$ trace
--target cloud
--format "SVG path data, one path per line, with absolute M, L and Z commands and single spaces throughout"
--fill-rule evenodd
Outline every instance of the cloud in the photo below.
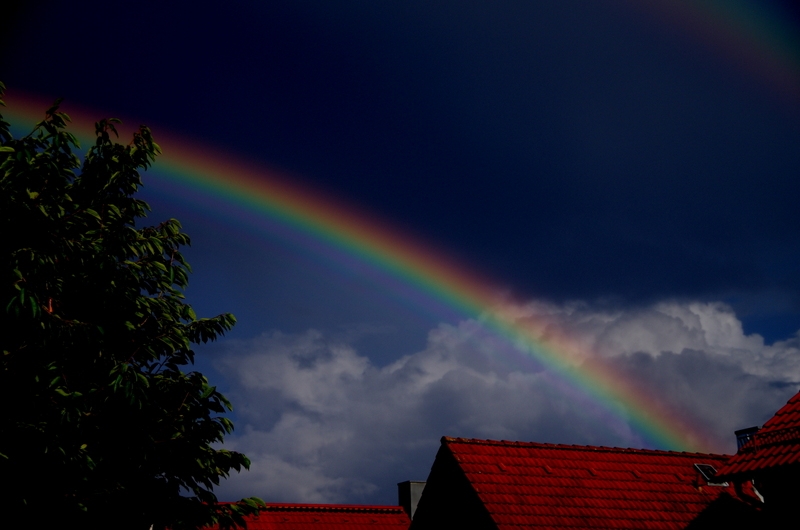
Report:
M 251 471 L 231 478 L 219 492 L 223 499 L 256 494 L 272 502 L 395 502 L 395 482 L 425 479 L 442 435 L 582 444 L 640 446 L 645 443 L 629 426 L 491 333 L 476 320 L 466 320 L 455 326 L 443 324 L 430 331 L 426 348 L 380 368 L 370 361 L 370 352 L 358 352 L 347 343 L 313 330 L 293 335 L 274 332 L 246 342 L 233 342 L 218 369 L 230 380 L 239 418 L 237 432 L 225 446 L 245 452 L 252 460 Z M 725 304 L 668 302 L 638 309 L 603 311 L 581 303 L 558 305 L 535 302 L 507 306 L 501 309 L 522 324 L 537 322 L 543 334 L 557 326 L 581 347 L 584 356 L 609 364 L 629 380 L 637 381 L 674 410 L 704 424 L 728 451 L 734 450 L 732 430 L 762 423 L 797 390 L 800 377 L 800 335 L 768 346 L 759 335 L 745 335 L 735 313 Z

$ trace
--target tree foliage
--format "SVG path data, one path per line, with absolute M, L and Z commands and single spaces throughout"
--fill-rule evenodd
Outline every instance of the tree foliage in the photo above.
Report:
M 174 218 L 155 226 L 139 227 L 150 207 L 134 196 L 142 183 L 139 171 L 149 168 L 160 151 L 148 128 L 141 126 L 127 146 L 112 141 L 119 120 L 106 119 L 96 123 L 96 140 L 82 161 L 72 152 L 79 142 L 66 128 L 70 118 L 59 110 L 58 100 L 26 137 L 14 139 L 0 116 L 0 233 L 3 280 L 0 391 L 4 411 L 0 426 L 0 474 L 7 488 L 0 501 L 6 515 L 19 514 L 35 528 L 50 514 L 64 527 L 87 528 L 195 528 L 215 522 L 225 526 L 242 522 L 242 516 L 257 511 L 261 501 L 252 497 L 233 504 L 218 504 L 212 490 L 221 478 L 250 465 L 244 454 L 212 447 L 234 428 L 230 420 L 222 415 L 232 406 L 198 371 L 182 371 L 194 361 L 192 345 L 213 340 L 235 325 L 231 314 L 199 319 L 183 296 L 191 269 L 179 250 L 191 241 Z

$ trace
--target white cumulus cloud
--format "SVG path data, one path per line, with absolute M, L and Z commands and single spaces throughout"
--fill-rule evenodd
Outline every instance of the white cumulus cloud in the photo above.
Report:
M 219 490 L 222 498 L 257 495 L 271 502 L 395 502 L 395 482 L 425 479 L 442 435 L 582 444 L 640 446 L 645 442 L 623 419 L 599 405 L 474 320 L 466 320 L 455 326 L 443 324 L 430 331 L 426 347 L 380 368 L 370 361 L 370 352 L 362 352 L 313 330 L 294 335 L 273 332 L 247 342 L 234 342 L 218 368 L 229 378 L 239 418 L 236 433 L 225 446 L 245 452 L 252 460 L 251 471 L 234 476 Z M 796 336 L 767 346 L 759 335 L 746 335 L 738 318 L 728 306 L 718 303 L 665 302 L 642 308 L 608 311 L 580 303 L 558 305 L 534 302 L 497 308 L 521 325 L 535 322 L 540 333 L 563 332 L 583 352 L 574 364 L 593 356 L 647 389 L 674 410 L 704 424 L 729 452 L 735 449 L 732 430 L 762 423 L 797 390 L 800 379 L 800 338 Z

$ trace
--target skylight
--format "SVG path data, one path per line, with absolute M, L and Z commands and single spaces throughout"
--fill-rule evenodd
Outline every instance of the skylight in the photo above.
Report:
M 716 480 L 716 475 L 717 471 L 714 467 L 708 464 L 694 464 L 694 466 L 706 481 L 709 486 L 728 486 L 728 482 L 720 482 Z

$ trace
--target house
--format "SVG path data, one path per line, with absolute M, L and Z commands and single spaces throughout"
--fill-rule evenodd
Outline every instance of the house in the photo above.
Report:
M 523 528 L 615 528 L 681 529 L 686 528 L 734 528 L 758 523 L 762 501 L 748 484 L 739 487 L 715 480 L 715 470 L 721 468 L 730 457 L 723 455 L 632 449 L 452 438 L 443 437 L 410 529 L 465 528 L 507 530 Z
M 269 503 L 255 516 L 246 518 L 247 530 L 408 530 L 410 522 L 409 517 L 401 506 L 330 505 L 322 504 L 285 504 Z
M 409 481 L 398 484 L 400 506 L 269 504 L 255 517 L 247 517 L 249 530 L 406 530 L 464 528 L 481 530 L 562 529 L 718 529 L 785 527 L 787 513 L 796 513 L 796 501 L 800 494 L 800 392 L 761 427 L 737 431 L 739 450 L 735 456 L 653 450 L 454 438 L 443 437 L 426 483 Z
M 756 427 L 736 432 L 739 449 L 719 470 L 720 478 L 738 484 L 753 483 L 764 499 L 764 507 L 769 517 L 782 520 L 786 515 L 797 512 L 797 503 L 800 498 L 800 424 L 800 392 L 794 396 L 771 418 L 760 429 Z

